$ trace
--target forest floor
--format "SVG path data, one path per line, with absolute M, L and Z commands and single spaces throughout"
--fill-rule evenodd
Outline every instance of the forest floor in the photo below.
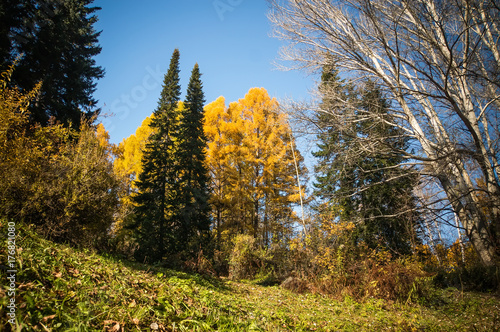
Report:
M 78 250 L 42 239 L 29 229 L 17 229 L 16 240 L 15 309 L 8 308 L 11 298 L 9 273 L 5 268 L 0 271 L 1 284 L 0 293 L 0 331 L 7 331 L 161 331 L 500 331 L 500 297 L 491 294 L 462 292 L 454 288 L 432 290 L 433 294 L 421 300 L 405 303 L 374 299 L 358 302 L 350 298 L 339 300 L 315 294 L 298 294 L 277 286 L 262 286 L 252 282 L 237 282 L 224 279 L 210 278 L 122 260 L 109 256 L 99 255 L 86 250 Z M 5 265 L 8 260 L 7 246 L 4 241 L 0 249 L 0 264 Z M 0 232 L 7 233 L 5 221 L 0 221 Z M 16 325 L 8 323 L 14 313 Z

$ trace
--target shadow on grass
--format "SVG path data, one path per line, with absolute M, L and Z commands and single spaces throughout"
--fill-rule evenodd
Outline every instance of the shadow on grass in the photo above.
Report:
M 46 239 L 42 236 L 32 227 L 18 223 L 17 226 L 17 235 L 22 234 L 22 239 L 17 243 L 23 243 L 29 247 L 39 247 L 39 250 L 48 254 L 51 252 L 59 252 L 67 250 L 71 250 L 88 255 L 95 255 L 96 258 L 101 258 L 123 266 L 125 268 L 137 271 L 141 271 L 161 279 L 165 278 L 165 282 L 170 278 L 176 278 L 190 281 L 197 285 L 215 290 L 226 291 L 231 289 L 220 279 L 215 277 L 166 268 L 159 265 L 139 263 L 128 259 L 119 254 L 109 253 L 83 247 L 75 247 L 68 243 L 61 243 Z M 2 259 L 0 268 L 0 272 L 3 277 L 7 269 Z M 32 271 L 28 271 L 28 277 L 34 278 L 39 277 Z M 0 225 L 0 230 L 6 232 L 6 223 L 2 222 Z
M 230 289 L 222 279 L 208 275 L 187 272 L 164 267 L 158 264 L 146 264 L 131 260 L 116 254 L 108 253 L 96 253 L 98 256 L 122 265 L 127 268 L 138 271 L 144 272 L 156 277 L 168 279 L 174 277 L 180 279 L 193 281 L 197 285 L 221 291 L 229 291 Z

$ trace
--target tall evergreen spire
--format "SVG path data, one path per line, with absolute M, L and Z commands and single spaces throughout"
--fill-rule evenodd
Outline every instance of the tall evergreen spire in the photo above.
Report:
M 205 154 L 204 149 L 206 145 L 206 139 L 203 129 L 203 118 L 204 94 L 202 88 L 201 76 L 198 64 L 195 64 L 188 86 L 185 104 L 179 129 L 179 161 L 182 172 L 181 180 L 182 182 L 182 201 L 181 220 L 184 231 L 181 237 L 181 241 L 191 243 L 188 249 L 192 252 L 187 254 L 194 254 L 197 249 L 196 245 L 205 244 L 208 239 L 210 225 L 208 199 L 208 172 L 205 165 Z
M 179 52 L 176 48 L 172 56 L 169 69 L 165 77 L 159 101 L 150 125 L 154 130 L 145 149 L 142 162 L 143 170 L 137 183 L 138 192 L 134 197 L 136 208 L 135 228 L 139 247 L 136 253 L 136 258 L 141 261 L 146 260 L 150 262 L 160 261 L 168 255 L 170 264 L 172 258 L 184 261 L 194 257 L 201 247 L 206 248 L 209 239 L 210 229 L 208 198 L 208 176 L 205 164 L 205 152 L 206 140 L 203 130 L 203 111 L 204 97 L 198 64 L 194 67 L 188 87 L 185 103 L 180 102 L 179 67 Z
M 158 105 L 150 125 L 155 130 L 146 146 L 142 162 L 143 166 L 143 171 L 139 176 L 137 183 L 139 191 L 133 198 L 136 205 L 136 217 L 135 225 L 139 248 L 136 253 L 136 258 L 142 261 L 159 261 L 167 254 L 175 251 L 175 244 L 172 240 L 176 231 L 177 220 L 178 186 L 177 180 L 178 168 L 175 137 L 178 131 L 178 120 L 177 111 L 180 98 L 179 69 L 179 52 L 177 48 L 173 53 L 168 71 L 164 79 L 163 87 Z
M 168 71 L 164 78 L 163 85 L 159 101 L 157 110 L 155 111 L 155 115 L 164 112 L 174 112 L 177 107 L 177 103 L 180 101 L 180 97 L 181 91 L 179 74 L 180 72 L 179 66 L 180 54 L 178 49 L 175 49 L 172 55 Z

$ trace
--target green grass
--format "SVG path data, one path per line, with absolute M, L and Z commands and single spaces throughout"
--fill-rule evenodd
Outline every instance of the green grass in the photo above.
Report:
M 83 250 L 78 250 L 44 240 L 24 227 L 18 227 L 16 241 L 17 247 L 17 330 L 58 331 L 146 331 L 157 326 L 159 331 L 401 331 L 498 331 L 500 327 L 500 300 L 492 295 L 473 293 L 462 293 L 455 289 L 438 291 L 420 303 L 393 303 L 382 300 L 373 299 L 360 303 L 348 298 L 340 301 L 313 294 L 296 294 L 276 286 L 261 286 L 254 283 L 212 279 L 151 266 L 124 261 Z M 10 331 L 6 306 L 8 302 L 6 274 L 3 270 L 0 274 L 2 280 L 0 292 L 0 331 Z M 6 265 L 7 257 L 6 241 L 0 248 L 0 263 Z M 7 234 L 5 221 L 1 221 L 0 234 Z

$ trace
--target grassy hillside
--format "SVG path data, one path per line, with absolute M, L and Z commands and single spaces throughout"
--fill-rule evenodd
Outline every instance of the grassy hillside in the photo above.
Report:
M 348 298 L 340 301 L 309 294 L 296 294 L 276 286 L 264 287 L 253 283 L 211 279 L 146 265 L 123 261 L 82 250 L 77 250 L 42 239 L 28 229 L 18 228 L 16 238 L 17 250 L 16 317 L 19 331 L 145 331 L 149 330 L 168 331 L 378 331 L 382 330 L 403 331 L 494 331 L 500 329 L 500 299 L 490 295 L 460 292 L 454 289 L 438 291 L 419 303 L 393 303 L 374 299 L 360 304 Z M 1 272 L 2 286 L 0 293 L 0 331 L 10 331 L 7 314 L 8 294 L 7 273 L 4 268 Z M 0 249 L 0 263 L 6 265 L 8 252 L 6 242 L 2 241 Z M 1 221 L 0 234 L 7 234 L 6 221 Z

